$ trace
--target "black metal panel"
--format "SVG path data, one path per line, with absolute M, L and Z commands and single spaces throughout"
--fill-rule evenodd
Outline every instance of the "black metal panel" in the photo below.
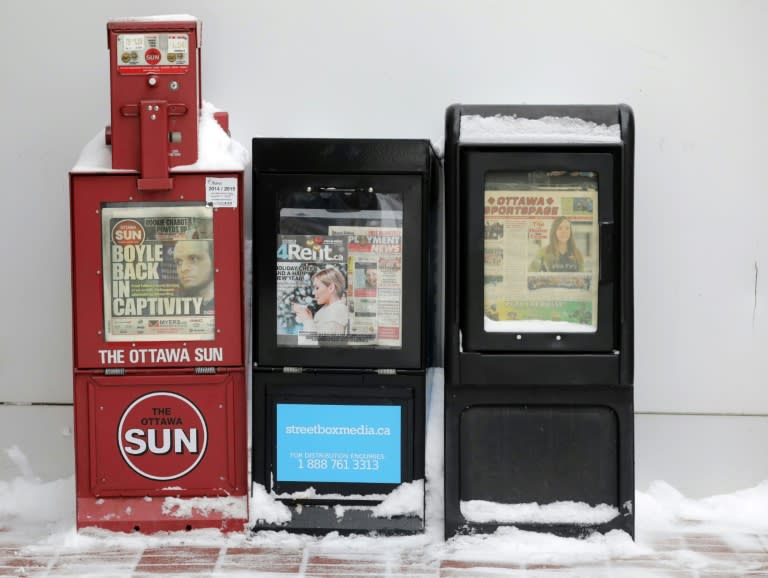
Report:
M 253 531 L 268 530 L 279 531 L 288 530 L 313 535 L 323 535 L 329 532 L 337 532 L 343 535 L 357 533 L 367 534 L 373 532 L 383 535 L 407 535 L 420 533 L 424 532 L 424 517 L 414 516 L 374 517 L 370 510 L 347 509 L 339 517 L 336 510 L 323 505 L 303 504 L 291 504 L 292 518 L 290 524 L 275 524 L 256 519 Z
M 507 333 L 486 333 L 483 329 L 484 256 L 483 251 L 483 202 L 466 194 L 461 197 L 460 212 L 464 218 L 461 230 L 460 261 L 466 263 L 460 286 L 461 315 L 459 321 L 463 337 L 464 352 L 483 351 L 539 351 L 557 353 L 573 351 L 598 351 L 609 352 L 617 348 L 615 312 L 614 254 L 609 249 L 617 243 L 613 240 L 616 217 L 614 213 L 614 198 L 616 191 L 614 159 L 620 156 L 621 147 L 603 148 L 577 146 L 561 147 L 515 148 L 511 150 L 496 148 L 462 150 L 460 157 L 462 175 L 461 186 L 464 190 L 483 190 L 486 174 L 494 170 L 590 170 L 599 173 L 599 222 L 601 226 L 601 248 L 597 330 L 593 333 L 527 333 L 518 335 Z
M 503 503 L 547 502 L 571 500 L 613 504 L 621 515 L 604 524 L 563 523 L 559 524 L 515 523 L 518 528 L 582 537 L 592 531 L 624 530 L 633 535 L 634 465 L 633 380 L 633 190 L 634 122 L 631 109 L 625 105 L 603 106 L 452 105 L 446 113 L 445 185 L 445 521 L 446 537 L 461 532 L 492 532 L 504 522 L 468 523 L 461 513 L 461 500 L 480 499 Z M 608 155 L 612 174 L 608 181 L 599 182 L 600 282 L 608 289 L 599 295 L 599 304 L 609 303 L 609 311 L 599 310 L 599 319 L 610 320 L 597 331 L 611 338 L 592 348 L 566 334 L 550 336 L 513 335 L 484 341 L 476 323 L 483 255 L 477 235 L 484 222 L 473 219 L 467 195 L 483 198 L 484 188 L 470 174 L 471 170 L 524 170 L 526 164 L 535 168 L 558 156 L 562 159 L 574 154 L 595 159 Z M 462 115 L 506 115 L 534 119 L 547 116 L 580 118 L 600 124 L 620 126 L 620 144 L 473 143 L 460 141 Z
M 257 365 L 271 367 L 296 366 L 307 368 L 386 368 L 423 369 L 434 355 L 434 343 L 424 338 L 428 329 L 434 325 L 434 320 L 427 313 L 433 305 L 438 254 L 435 250 L 437 198 L 436 176 L 439 164 L 428 141 L 329 139 L 254 139 L 254 240 L 253 263 L 255 316 L 254 323 L 254 361 Z M 277 196 L 292 191 L 334 189 L 355 190 L 352 196 L 365 194 L 369 190 L 401 194 L 403 199 L 403 270 L 401 326 L 402 346 L 391 348 L 334 346 L 326 345 L 321 348 L 293 347 L 278 344 L 276 333 L 276 292 Z
M 619 230 L 620 238 L 619 258 L 621 290 L 619 296 L 620 336 L 623 352 L 621 357 L 620 378 L 619 383 L 632 385 L 634 373 L 634 221 L 633 213 L 634 201 L 634 170 L 635 138 L 634 115 L 629 106 L 623 104 L 618 106 L 623 144 L 622 169 L 622 200 L 620 226 Z
M 372 372 L 322 372 L 290 373 L 254 370 L 253 375 L 253 466 L 253 480 L 264 485 L 268 492 L 277 481 L 273 469 L 275 442 L 273 406 L 280 401 L 291 401 L 297 403 L 332 404 L 366 404 L 377 405 L 402 404 L 404 411 L 402 433 L 403 437 L 402 448 L 403 462 L 402 473 L 403 483 L 424 478 L 425 402 L 425 372 L 418 372 L 408 375 L 382 375 Z M 386 492 L 393 489 L 393 485 L 357 484 L 326 484 L 314 482 L 285 484 L 276 491 L 295 492 L 312 486 L 323 493 L 352 494 L 370 494 Z
M 513 387 L 517 384 L 589 386 L 596 385 L 615 385 L 619 380 L 620 361 L 619 354 L 525 354 L 517 353 L 488 355 L 468 352 L 460 356 L 460 371 L 459 376 L 463 385 L 482 387 L 490 385 L 504 385 Z
M 396 405 L 401 407 L 401 480 L 407 482 L 424 478 L 425 405 L 425 369 L 437 356 L 435 329 L 438 320 L 431 310 L 437 308 L 439 248 L 437 244 L 440 164 L 428 140 L 319 139 L 253 139 L 254 316 L 253 431 L 253 480 L 271 491 L 291 493 L 312 487 L 322 494 L 373 496 L 391 491 L 396 484 L 280 481 L 276 479 L 276 404 L 349 405 Z M 277 234 L 285 234 L 278 218 L 278 200 L 297 192 L 291 199 L 322 193 L 318 198 L 309 198 L 307 207 L 324 211 L 324 216 L 340 209 L 340 205 L 326 206 L 327 199 L 358 203 L 352 211 L 379 211 L 383 205 L 365 205 L 367 197 L 397 195 L 402 208 L 403 248 L 401 343 L 392 347 L 334 345 L 328 340 L 313 349 L 276 336 L 277 312 L 276 264 Z M 349 510 L 337 518 L 333 506 L 354 505 L 349 499 L 320 498 L 304 500 L 283 498 L 292 508 L 292 521 L 285 525 L 257 524 L 256 529 L 269 528 L 315 533 L 334 531 L 349 532 L 411 533 L 424 531 L 423 515 L 376 519 L 370 510 Z M 300 225 L 290 222 L 286 228 L 300 230 Z M 304 218 L 293 211 L 290 218 Z
M 459 322 L 460 312 L 459 305 L 459 288 L 462 277 L 462 262 L 460 257 L 459 234 L 462 223 L 459 207 L 459 139 L 462 105 L 457 104 L 448 108 L 446 115 L 446 136 L 444 156 L 445 216 L 445 238 L 444 249 L 445 253 L 444 282 L 445 311 L 444 318 L 444 371 L 446 388 L 461 384 L 460 375 L 459 355 L 462 350 Z
M 432 197 L 426 213 L 427 224 L 423 233 L 427 247 L 428 265 L 428 274 L 423 297 L 427 307 L 426 312 L 427 325 L 426 334 L 426 367 L 442 367 L 444 363 L 444 325 L 445 303 L 444 282 L 445 268 L 445 209 L 443 164 L 441 160 L 436 159 L 432 166 L 431 191 Z
M 598 106 L 452 105 L 446 115 L 445 184 L 446 231 L 445 240 L 445 378 L 447 387 L 473 382 L 482 384 L 486 376 L 495 384 L 494 375 L 514 375 L 530 383 L 612 383 L 628 385 L 632 383 L 634 366 L 632 220 L 634 136 L 634 122 L 631 109 L 625 105 Z M 520 168 L 527 158 L 569 154 L 608 155 L 613 159 L 613 175 L 609 184 L 611 199 L 607 202 L 602 196 L 600 207 L 609 206 L 611 215 L 600 215 L 601 287 L 599 297 L 598 335 L 612 337 L 607 341 L 601 337 L 598 343 L 584 343 L 584 336 L 551 334 L 499 335 L 477 331 L 477 290 L 470 296 L 467 288 L 478 282 L 477 267 L 482 268 L 478 244 L 465 238 L 465 230 L 479 225 L 468 222 L 466 199 L 468 185 L 477 188 L 477 183 L 468 182 L 467 169 L 473 162 L 503 168 L 505 155 L 509 160 L 509 166 Z M 621 131 L 621 144 L 477 144 L 460 142 L 461 116 L 473 114 L 485 116 L 510 115 L 533 119 L 545 116 L 568 116 L 610 125 L 619 124 Z M 569 360 L 563 354 L 589 352 L 590 358 L 585 363 L 571 358 L 576 365 L 569 367 L 562 365 Z M 556 359 L 533 362 L 530 355 L 556 353 Z M 577 372 L 580 377 L 563 380 L 563 375 Z M 524 373 L 528 367 L 535 368 L 536 373 Z M 602 358 L 591 356 L 600 352 L 606 353 Z M 517 383 L 516 378 L 510 378 L 511 385 Z
M 590 531 L 606 531 L 617 528 L 634 535 L 634 425 L 632 388 L 624 386 L 580 386 L 509 386 L 477 387 L 459 387 L 446 390 L 445 457 L 445 504 L 446 536 L 471 531 L 493 531 L 504 522 L 469 523 L 461 513 L 461 500 L 481 499 L 501 503 L 547 503 L 556 501 L 577 500 L 593 505 L 604 503 L 617 507 L 620 515 L 605 524 L 564 523 L 560 524 L 514 523 L 518 527 L 567 535 L 584 535 Z
M 537 502 L 543 504 L 559 501 L 583 502 L 591 505 L 606 504 L 619 508 L 617 479 L 618 455 L 617 417 L 611 408 L 601 406 L 507 405 L 503 406 L 474 406 L 462 411 L 459 429 L 461 470 L 460 493 L 461 501 L 482 500 L 513 504 Z
M 434 160 L 429 141 L 404 139 L 325 139 L 303 138 L 255 138 L 253 142 L 253 171 L 259 173 L 339 173 L 362 174 L 418 174 L 429 175 Z
M 280 482 L 277 478 L 275 466 L 276 437 L 274 408 L 277 403 L 337 404 L 346 405 L 400 405 L 403 409 L 401 428 L 402 483 L 425 478 L 425 372 L 414 372 L 407 374 L 381 375 L 372 371 L 323 371 L 299 373 L 288 373 L 258 369 L 253 372 L 253 393 L 252 467 L 253 481 L 278 494 L 289 494 L 313 487 L 321 494 L 356 495 L 362 496 L 389 493 L 397 484 L 305 482 Z M 257 524 L 256 529 L 283 529 L 314 533 L 330 532 L 379 531 L 386 533 L 410 533 L 423 531 L 423 516 L 402 516 L 389 519 L 373 517 L 369 511 L 349 512 L 337 519 L 332 506 L 371 504 L 376 505 L 375 501 L 353 502 L 336 499 L 329 500 L 319 496 L 310 500 L 283 499 L 291 507 L 292 521 L 284 525 Z

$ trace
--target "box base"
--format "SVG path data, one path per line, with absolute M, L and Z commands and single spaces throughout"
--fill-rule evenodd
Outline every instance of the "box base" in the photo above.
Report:
M 103 498 L 77 498 L 77 530 L 92 527 L 118 532 L 139 532 L 144 534 L 159 532 L 186 531 L 207 528 L 216 528 L 223 532 L 242 531 L 248 522 L 247 495 L 218 498 L 115 497 Z
M 323 535 L 333 531 L 343 535 L 348 534 L 367 534 L 371 532 L 382 535 L 410 535 L 423 533 L 425 528 L 423 518 L 416 516 L 394 516 L 390 518 L 374 517 L 370 509 L 344 509 L 342 515 L 338 516 L 334 505 L 312 505 L 303 504 L 291 506 L 292 519 L 288 522 L 283 524 L 273 524 L 259 521 L 251 528 L 254 532 L 263 530 L 284 531 L 317 535 Z

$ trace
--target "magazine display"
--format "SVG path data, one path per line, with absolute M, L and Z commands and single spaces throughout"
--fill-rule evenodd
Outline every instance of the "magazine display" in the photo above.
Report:
M 105 340 L 112 341 L 208 340 L 215 337 L 213 242 L 213 209 L 205 206 L 154 205 L 106 206 L 101 210 Z
M 578 179 L 553 186 L 514 186 L 507 190 L 486 186 L 484 213 L 484 329 L 488 332 L 526 331 L 531 332 L 594 332 L 597 328 L 598 251 L 597 186 L 595 173 L 578 173 Z
M 398 227 L 366 227 L 330 225 L 327 235 L 279 235 L 277 257 L 277 343 L 282 346 L 401 347 L 402 255 L 402 229 Z

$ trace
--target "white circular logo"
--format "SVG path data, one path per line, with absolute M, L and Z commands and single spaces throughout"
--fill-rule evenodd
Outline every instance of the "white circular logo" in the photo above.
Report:
M 140 397 L 131 403 L 122 414 L 117 431 L 118 443 L 121 454 L 127 465 L 134 471 L 145 478 L 161 481 L 173 480 L 182 477 L 190 472 L 200 463 L 207 449 L 207 427 L 203 415 L 193 403 L 179 394 L 168 392 L 153 392 Z

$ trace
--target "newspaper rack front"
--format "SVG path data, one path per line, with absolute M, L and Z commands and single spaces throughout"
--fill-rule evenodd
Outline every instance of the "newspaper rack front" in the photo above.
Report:
M 256 527 L 318 533 L 331 531 L 352 532 L 414 533 L 424 531 L 424 452 L 426 367 L 431 357 L 427 337 L 434 319 L 428 294 L 435 295 L 435 174 L 439 165 L 428 141 L 332 139 L 254 139 L 254 283 L 253 408 L 253 482 L 262 486 L 270 499 L 285 503 L 291 514 L 281 522 L 262 518 L 258 508 L 253 511 Z M 395 515 L 377 515 L 390 493 L 411 490 L 415 503 Z
M 445 503 L 445 535 L 477 531 L 491 532 L 501 525 L 571 535 L 619 529 L 634 533 L 632 220 L 634 121 L 628 106 L 597 106 L 453 105 L 446 114 Z M 582 518 L 558 519 L 558 503 L 575 502 L 583 505 Z M 493 520 L 479 512 L 487 503 L 497 504 Z M 533 502 L 542 516 L 524 513 Z

